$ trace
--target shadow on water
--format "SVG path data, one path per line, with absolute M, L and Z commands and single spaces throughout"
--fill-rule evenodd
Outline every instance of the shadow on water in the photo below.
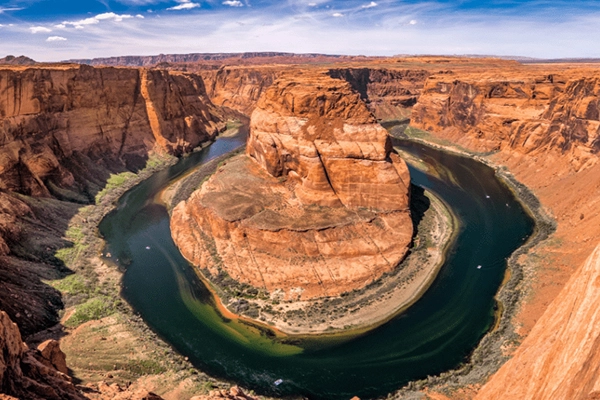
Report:
M 176 248 L 170 236 L 168 212 L 152 202 L 153 195 L 177 175 L 169 172 L 152 177 L 123 196 L 116 211 L 103 220 L 100 228 L 114 259 L 124 256 L 131 260 L 124 275 L 122 294 L 156 332 L 197 366 L 212 375 L 228 379 L 267 395 L 287 396 L 300 395 L 315 399 L 348 399 L 355 395 L 366 398 L 384 395 L 413 380 L 436 374 L 455 367 L 465 360 L 494 321 L 494 296 L 503 278 L 507 258 L 532 233 L 533 223 L 508 189 L 495 178 L 493 170 L 472 160 L 441 152 L 418 144 L 402 142 L 402 149 L 429 166 L 427 173 L 411 167 L 414 218 L 417 223 L 430 205 L 423 193 L 424 189 L 435 193 L 451 207 L 460 224 L 456 243 L 448 250 L 446 262 L 432 286 L 415 305 L 383 326 L 344 342 L 323 343 L 316 347 L 304 348 L 301 343 L 282 344 L 269 338 L 264 332 L 221 318 L 212 306 L 208 292 Z M 229 142 L 219 140 L 187 166 L 177 168 L 179 173 L 228 151 L 243 142 L 243 137 Z M 272 384 L 276 379 L 284 379 L 279 387 Z

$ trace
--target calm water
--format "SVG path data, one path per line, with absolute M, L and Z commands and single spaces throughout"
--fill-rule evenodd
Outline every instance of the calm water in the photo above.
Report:
M 282 396 L 298 394 L 317 399 L 348 399 L 355 395 L 365 398 L 386 394 L 411 381 L 450 369 L 463 362 L 493 322 L 494 296 L 503 278 L 507 257 L 526 240 L 533 230 L 533 223 L 507 188 L 496 179 L 491 169 L 474 161 L 408 142 L 402 142 L 402 148 L 425 161 L 435 172 L 428 175 L 411 167 L 413 183 L 436 193 L 448 203 L 460 220 L 460 233 L 437 279 L 421 300 L 403 314 L 367 334 L 343 340 L 324 340 L 292 345 L 278 343 L 235 321 L 224 321 L 214 311 L 207 291 L 175 247 L 170 236 L 168 215 L 164 207 L 153 202 L 154 195 L 172 179 L 186 170 L 239 146 L 245 139 L 241 137 L 220 139 L 211 146 L 185 159 L 170 169 L 157 174 L 128 192 L 121 199 L 117 209 L 103 220 L 100 229 L 113 256 L 126 270 L 122 285 L 122 295 L 157 333 L 201 369 L 215 376 L 234 381 L 259 393 Z M 278 387 L 272 384 L 279 377 L 285 381 Z

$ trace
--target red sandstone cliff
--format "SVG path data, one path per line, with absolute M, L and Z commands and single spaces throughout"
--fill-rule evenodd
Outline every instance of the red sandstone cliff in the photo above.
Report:
M 598 307 L 600 296 L 600 246 L 598 246 L 583 265 L 571 277 L 569 281 L 538 321 L 532 330 L 516 352 L 513 358 L 507 362 L 477 394 L 476 399 L 531 399 L 576 400 L 595 399 L 600 396 L 600 330 L 600 311 Z
M 526 280 L 522 284 L 528 294 L 515 321 L 519 333 L 526 335 L 531 330 L 522 347 L 517 349 L 515 358 L 504 366 L 483 389 L 480 398 L 585 398 L 597 389 L 593 366 L 597 356 L 594 341 L 593 303 L 598 301 L 592 284 L 597 266 L 597 250 L 581 270 L 576 270 L 592 252 L 600 237 L 600 214 L 598 206 L 600 195 L 600 166 L 598 160 L 600 93 L 598 83 L 599 70 L 551 66 L 516 67 L 490 74 L 473 70 L 431 75 L 413 111 L 412 124 L 475 151 L 488 152 L 490 161 L 505 166 L 522 182 L 532 189 L 544 206 L 557 219 L 557 230 L 550 240 L 541 243 L 520 260 L 525 267 Z M 569 285 L 563 289 L 570 276 Z
M 176 155 L 189 150 L 215 135 L 221 127 L 219 114 L 206 97 L 202 80 L 198 76 L 163 71 L 74 66 L 61 68 L 0 69 L 0 114 L 2 121 L 0 128 L 0 189 L 36 196 L 50 194 L 49 183 L 63 187 L 74 186 L 78 167 L 66 165 L 84 157 L 103 164 L 112 170 L 128 168 L 133 169 L 143 166 L 150 151 L 165 151 Z
M 335 295 L 362 287 L 395 268 L 406 252 L 412 236 L 412 226 L 408 209 L 409 174 L 405 163 L 391 149 L 389 137 L 348 83 L 319 74 L 303 74 L 279 79 L 265 91 L 252 115 L 247 151 L 248 156 L 231 161 L 222 168 L 184 203 L 180 203 L 173 211 L 171 227 L 173 237 L 186 259 L 215 276 L 219 275 L 221 267 L 235 280 L 290 298 L 310 298 Z M 221 262 L 218 266 L 211 262 L 216 255 Z
M 97 68 L 70 65 L 53 67 L 0 67 L 0 264 L 0 309 L 5 310 L 27 335 L 57 322 L 56 310 L 62 307 L 60 293 L 39 279 L 57 279 L 66 273 L 54 256 L 55 250 L 70 245 L 63 238 L 69 220 L 76 212 L 81 203 L 93 201 L 95 193 L 103 187 L 110 173 L 142 168 L 152 151 L 180 154 L 215 136 L 223 125 L 220 111 L 208 100 L 201 77 L 175 72 L 114 68 Z M 34 197 L 48 198 L 43 203 Z

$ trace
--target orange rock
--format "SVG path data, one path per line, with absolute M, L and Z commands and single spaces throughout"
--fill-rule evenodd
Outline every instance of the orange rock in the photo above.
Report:
M 412 224 L 408 208 L 410 177 L 405 163 L 392 151 L 387 133 L 375 120 L 373 116 L 347 82 L 320 75 L 309 75 L 279 80 L 265 92 L 252 116 L 247 152 L 250 157 L 242 156 L 229 161 L 184 203 L 180 203 L 173 211 L 171 223 L 172 236 L 186 258 L 213 276 L 219 275 L 222 269 L 233 279 L 290 299 L 332 296 L 363 287 L 395 268 L 406 252 L 412 236 Z M 215 256 L 222 262 L 214 264 Z
M 59 343 L 55 340 L 47 340 L 36 347 L 40 352 L 42 357 L 42 361 L 46 365 L 53 367 L 57 370 L 65 374 L 68 374 L 68 370 L 66 362 L 66 356 L 64 352 L 60 349 Z
M 52 367 L 45 365 L 38 352 L 30 349 L 23 343 L 18 327 L 10 319 L 4 311 L 0 311 L 0 391 L 6 395 L 24 399 L 41 399 L 56 400 L 69 399 L 74 400 L 85 399 L 84 395 L 73 385 L 69 377 Z
M 0 114 L 2 118 L 0 129 L 0 189 L 35 195 L 50 195 L 49 182 L 60 187 L 69 187 L 75 184 L 75 177 L 82 172 L 76 161 L 84 155 L 95 161 L 101 160 L 111 170 L 143 167 L 150 151 L 178 154 L 191 149 L 213 137 L 222 126 L 220 113 L 207 98 L 202 80 L 198 76 L 174 72 L 116 68 L 97 68 L 70 65 L 61 67 L 0 67 Z
M 584 264 L 572 276 L 557 298 L 552 302 L 517 351 L 513 358 L 504 365 L 479 392 L 476 399 L 496 399 L 500 398 L 529 399 L 567 399 L 571 400 L 596 398 L 600 389 L 600 376 L 597 369 L 600 364 L 600 316 L 598 310 L 598 300 L 600 296 L 600 244 Z

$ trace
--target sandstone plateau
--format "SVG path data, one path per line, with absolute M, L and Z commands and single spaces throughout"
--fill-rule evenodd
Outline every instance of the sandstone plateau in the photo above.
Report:
M 233 279 L 287 299 L 306 299 L 335 295 L 361 288 L 395 268 L 405 255 L 412 236 L 409 202 L 410 178 L 406 164 L 392 149 L 388 135 L 348 83 L 318 73 L 280 78 L 264 92 L 252 114 L 246 155 L 232 160 L 224 166 L 185 202 L 180 203 L 173 211 L 171 223 L 172 236 L 186 258 L 213 277 L 225 272 Z

